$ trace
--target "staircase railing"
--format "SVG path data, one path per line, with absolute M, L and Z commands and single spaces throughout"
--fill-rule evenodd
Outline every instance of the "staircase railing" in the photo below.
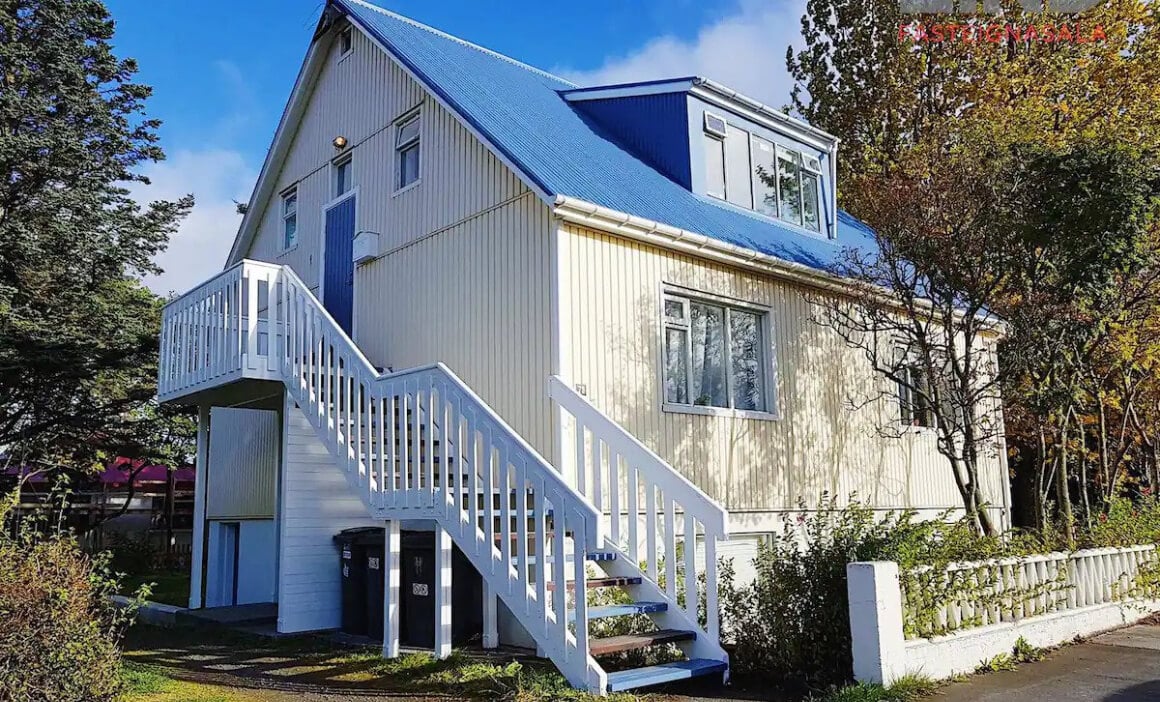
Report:
M 719 623 L 716 543 L 728 537 L 727 511 L 626 430 L 602 412 L 559 377 L 550 378 L 549 394 L 570 420 L 574 452 L 573 477 L 577 491 L 606 516 L 609 541 L 634 563 L 643 563 L 647 577 L 662 585 L 671 602 L 683 601 L 682 608 L 688 621 L 699 622 L 699 608 L 704 606 L 704 631 L 715 645 L 719 638 Z M 696 553 L 703 553 L 705 578 L 701 581 L 696 575 Z M 678 563 L 683 562 L 683 583 L 678 582 Z
M 440 364 L 380 375 L 292 270 L 244 260 L 166 307 L 163 314 L 161 384 L 163 400 L 240 377 L 281 380 L 372 514 L 379 519 L 432 518 L 442 527 L 573 685 L 603 691 L 607 676 L 588 652 L 588 633 L 582 622 L 588 621 L 585 597 L 566 597 L 570 580 L 578 593 L 586 592 L 585 554 L 600 552 L 604 543 L 600 514 L 562 476 L 447 367 Z

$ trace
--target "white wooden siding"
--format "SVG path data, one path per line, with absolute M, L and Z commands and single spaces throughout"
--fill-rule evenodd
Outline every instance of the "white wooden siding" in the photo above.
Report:
M 794 509 L 799 497 L 813 503 L 824 490 L 843 498 L 854 491 L 878 508 L 953 508 L 961 505 L 947 461 L 937 454 L 934 432 L 918 430 L 900 438 L 883 437 L 878 427 L 895 426 L 897 409 L 887 397 L 855 410 L 850 403 L 879 393 L 882 383 L 859 352 L 847 348 L 834 332 L 811 321 L 813 311 L 803 291 L 791 284 L 569 225 L 561 239 L 565 361 L 573 383 L 584 385 L 591 400 L 732 511 L 752 513 L 738 520 L 737 530 L 769 528 L 758 513 Z M 769 308 L 779 419 L 758 419 L 661 412 L 660 294 L 666 283 Z M 988 467 L 985 488 L 992 505 L 1003 505 L 1001 465 L 997 454 Z
M 345 476 L 299 409 L 289 400 L 284 413 L 285 453 L 280 522 L 280 545 L 278 598 L 279 602 L 278 632 L 293 632 L 335 628 L 341 624 L 341 583 L 338 551 L 333 542 L 334 535 L 346 528 L 383 525 L 371 520 L 364 505 L 347 484 Z
M 518 199 L 475 216 L 356 269 L 356 323 L 361 348 L 375 364 L 396 369 L 443 361 L 539 451 L 550 458 L 550 408 L 546 390 L 550 373 L 549 250 L 550 215 L 546 206 L 529 192 Z
M 330 162 L 342 153 L 353 156 L 353 183 L 359 190 L 357 230 L 379 232 L 383 252 L 438 230 L 527 191 L 523 183 L 366 36 L 356 30 L 353 53 L 340 60 L 337 45 L 331 45 L 283 165 L 277 175 L 275 193 L 267 203 L 254 203 L 255 215 L 260 217 L 259 230 L 244 257 L 290 265 L 306 283 L 317 288 L 321 272 L 320 255 L 324 205 L 333 199 Z M 420 184 L 395 194 L 394 121 L 417 106 L 421 109 Z M 282 252 L 281 193 L 296 184 L 298 191 L 298 245 L 290 252 Z M 333 148 L 334 137 L 346 136 L 349 146 L 341 152 Z

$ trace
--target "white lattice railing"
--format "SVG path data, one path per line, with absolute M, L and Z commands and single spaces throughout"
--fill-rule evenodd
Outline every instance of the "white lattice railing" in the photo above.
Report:
M 912 639 L 1009 621 L 1017 621 L 1045 614 L 1122 601 L 1132 597 L 1141 568 L 1157 564 L 1157 550 L 1152 544 L 1131 547 L 1091 549 L 1067 553 L 1058 552 L 1032 556 L 953 564 L 937 574 L 928 568 L 918 569 L 903 579 L 904 592 L 903 603 L 908 638 Z M 951 594 L 944 602 L 939 593 Z
M 643 562 L 645 574 L 655 583 L 660 582 L 672 603 L 683 598 L 682 613 L 690 625 L 715 643 L 719 637 L 716 542 L 728 538 L 727 511 L 557 376 L 550 379 L 550 395 L 569 419 L 573 450 L 570 477 L 576 489 L 605 515 L 608 540 L 634 564 Z M 696 553 L 703 552 L 705 579 L 697 579 Z M 698 607 L 704 601 L 706 618 L 703 629 L 699 622 Z M 678 583 L 678 565 L 683 562 L 684 583 Z

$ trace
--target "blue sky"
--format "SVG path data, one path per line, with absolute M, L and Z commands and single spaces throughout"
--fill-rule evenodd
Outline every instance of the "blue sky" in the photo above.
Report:
M 140 198 L 173 197 L 193 191 L 199 203 L 160 261 L 167 274 L 147 282 L 158 292 L 182 291 L 219 270 L 240 220 L 233 212 L 233 200 L 247 200 L 322 8 L 321 0 L 199 0 L 195 2 L 124 0 L 105 0 L 118 25 L 114 44 L 119 55 L 136 58 L 140 65 L 139 79 L 155 88 L 147 113 L 162 120 L 161 138 L 170 160 L 146 170 L 155 184 L 137 193 Z M 376 0 L 386 8 L 586 85 L 694 74 L 706 75 L 777 106 L 789 98 L 784 63 L 786 45 L 797 42 L 803 0 L 595 0 L 556 7 L 528 0 L 508 0 L 502 3 L 465 0 Z

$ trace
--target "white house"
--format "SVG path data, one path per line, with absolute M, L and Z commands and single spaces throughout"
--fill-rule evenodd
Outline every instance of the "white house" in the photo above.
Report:
M 615 690 L 728 671 L 716 624 L 716 559 L 733 555 L 742 571 L 760 535 L 778 529 L 799 498 L 856 492 L 880 509 L 911 507 L 932 514 L 961 505 L 952 477 L 930 431 L 882 432 L 902 421 L 896 401 L 849 402 L 881 386 L 865 358 L 811 318 L 809 296 L 843 284 L 825 271 L 845 246 L 872 245 L 871 232 L 836 207 L 836 138 L 702 77 L 580 89 L 567 81 L 358 0 L 331 0 L 325 8 L 224 271 L 165 308 L 160 399 L 198 405 L 200 424 L 191 608 L 274 602 L 283 633 L 342 626 L 343 574 L 334 536 L 347 527 L 371 527 L 386 543 L 347 551 L 346 576 L 369 566 L 372 600 L 383 576 L 383 621 L 370 624 L 389 656 L 431 620 L 437 654 L 448 653 L 459 620 L 477 622 L 486 647 L 501 642 L 534 646 L 579 687 Z M 605 673 L 600 654 L 676 641 L 689 660 L 648 669 Z M 651 615 L 659 632 L 631 639 L 596 639 L 568 623 L 641 612 Z M 1002 445 L 985 471 L 985 491 L 1000 524 L 1009 518 Z M 562 592 L 624 587 L 638 604 L 596 609 Z M 697 621 L 699 600 L 708 601 L 709 621 Z

